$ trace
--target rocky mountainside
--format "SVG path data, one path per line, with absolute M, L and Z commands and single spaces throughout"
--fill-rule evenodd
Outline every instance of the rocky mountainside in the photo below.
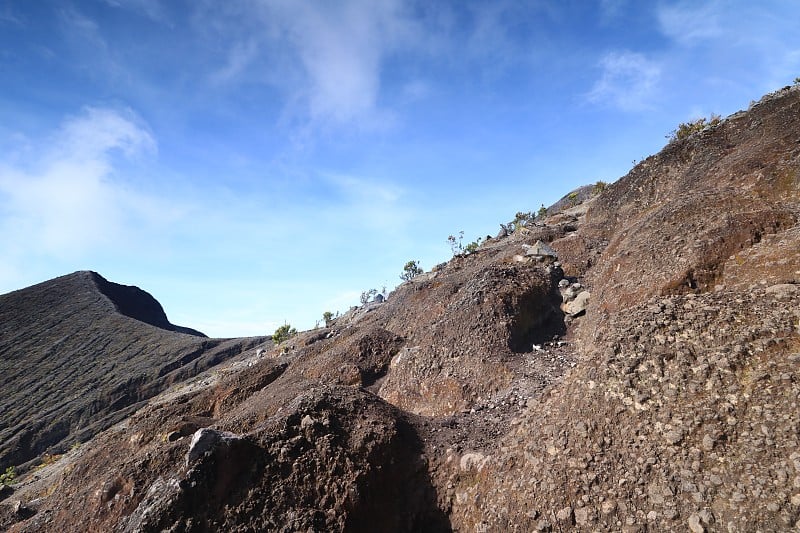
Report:
M 95 272 L 79 272 L 0 296 L 0 372 L 3 394 L 0 401 L 0 469 L 40 462 L 42 454 L 59 455 L 69 446 L 86 440 L 132 413 L 174 382 L 186 379 L 245 350 L 264 339 L 226 341 L 207 339 L 202 333 L 171 324 L 160 305 L 152 296 L 138 288 L 109 282 Z
M 238 360 L 219 365 L 137 404 L 127 417 L 46 467 L 23 476 L 0 504 L 0 525 L 15 531 L 640 531 L 779 531 L 800 526 L 800 86 L 768 95 L 750 109 L 669 145 L 603 191 L 585 189 L 542 217 L 399 286 L 386 300 L 355 308 L 326 327 L 302 333 L 266 351 L 248 349 Z

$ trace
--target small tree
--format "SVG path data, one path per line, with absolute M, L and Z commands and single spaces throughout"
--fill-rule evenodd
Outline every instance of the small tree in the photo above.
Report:
M 362 305 L 366 304 L 376 295 L 378 291 L 375 289 L 369 289 L 369 290 L 362 292 L 360 296 L 360 301 Z
M 599 180 L 594 184 L 593 189 L 593 194 L 596 195 L 600 194 L 606 189 L 607 185 L 607 183 L 601 180 Z
M 332 312 L 326 310 L 323 314 L 323 320 L 326 327 L 329 327 L 332 321 L 334 316 Z
M 576 192 L 572 192 L 568 194 L 567 198 L 569 203 L 571 207 L 573 207 L 577 206 L 580 202 L 579 203 L 578 193 Z
M 528 224 L 528 223 L 532 222 L 535 217 L 532 212 L 518 212 L 515 216 L 513 223 L 515 229 L 517 229 Z
M 415 260 L 411 260 L 406 263 L 403 268 L 403 272 L 400 276 L 401 280 L 408 281 L 423 273 L 423 269 L 419 266 L 419 262 Z
M 275 344 L 279 344 L 289 339 L 297 334 L 297 330 L 287 323 L 277 328 L 272 336 L 272 339 Z
M 796 85 L 800 85 L 800 77 L 796 77 L 794 80 L 794 84 Z
M 541 206 L 538 211 L 537 214 L 538 217 L 544 217 L 547 215 L 548 211 L 544 204 L 541 204 Z

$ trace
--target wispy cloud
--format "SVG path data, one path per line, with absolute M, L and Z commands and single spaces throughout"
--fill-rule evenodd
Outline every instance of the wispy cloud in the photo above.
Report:
M 765 0 L 761 2 L 724 2 L 720 0 L 710 0 L 706 2 L 693 2 L 661 3 L 657 10 L 659 31 L 691 55 L 686 61 L 691 61 L 701 54 L 714 59 L 708 70 L 718 72 L 712 77 L 718 79 L 732 79 L 744 69 L 752 81 L 754 93 L 762 92 L 790 82 L 800 67 L 798 57 L 799 47 L 790 43 L 797 43 L 797 15 L 787 12 L 787 3 L 776 0 Z
M 361 231 L 394 232 L 401 231 L 405 225 L 412 217 L 412 210 L 401 201 L 406 192 L 399 186 L 390 182 L 381 181 L 377 179 L 338 174 L 328 174 L 321 177 L 333 186 L 340 200 L 329 208 L 329 216 L 339 223 L 344 223 Z
M 691 45 L 701 41 L 718 37 L 722 34 L 719 17 L 719 8 L 728 9 L 727 7 L 720 6 L 718 2 L 713 1 L 704 3 L 692 2 L 681 2 L 671 5 L 661 4 L 658 9 L 657 13 L 660 30 L 667 36 L 684 45 Z
M 588 101 L 597 104 L 611 105 L 625 111 L 637 111 L 647 109 L 652 106 L 652 100 L 661 76 L 661 67 L 657 62 L 647 59 L 644 55 L 628 51 L 610 52 L 603 56 L 599 64 L 602 71 L 601 75 L 587 96 Z
M 404 4 L 397 0 L 349 0 L 334 5 L 324 1 L 297 2 L 265 1 L 261 3 L 267 17 L 278 26 L 280 36 L 298 57 L 306 76 L 305 97 L 310 117 L 315 120 L 345 123 L 356 121 L 369 122 L 379 110 L 378 100 L 380 90 L 382 61 L 412 33 L 412 23 L 404 11 Z
M 13 161 L 0 161 L 0 195 L 3 205 L 0 220 L 0 241 L 4 249 L 16 250 L 18 257 L 32 255 L 43 257 L 78 257 L 89 249 L 118 242 L 130 236 L 128 229 L 153 222 L 152 217 L 160 218 L 159 212 L 163 206 L 154 205 L 153 201 L 137 193 L 116 178 L 114 165 L 117 155 L 127 158 L 155 150 L 155 142 L 150 133 L 138 122 L 130 111 L 87 107 L 82 114 L 66 121 L 45 147 L 38 147 L 37 164 L 25 166 Z

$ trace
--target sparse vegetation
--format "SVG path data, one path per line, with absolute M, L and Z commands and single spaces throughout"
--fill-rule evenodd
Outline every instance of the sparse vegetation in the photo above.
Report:
M 476 240 L 465 245 L 463 245 L 463 238 L 464 232 L 460 231 L 457 237 L 453 235 L 448 236 L 448 243 L 449 243 L 454 256 L 467 255 L 475 252 L 483 241 L 483 237 Z M 502 224 L 500 225 L 510 232 L 514 231 L 514 228 L 510 227 L 513 223 L 513 222 L 507 226 Z
M 537 213 L 537 217 L 544 217 L 547 215 L 548 211 L 544 204 L 541 204 L 541 206 L 538 211 Z
M 45 453 L 42 457 L 42 462 L 34 467 L 34 471 L 40 470 L 58 461 L 62 456 L 62 454 L 51 454 Z
M 800 85 L 800 77 L 796 77 L 794 80 L 794 84 L 796 85 Z
M 464 252 L 468 254 L 474 253 L 480 245 L 482 241 L 482 238 L 479 238 L 475 241 L 471 242 L 464 247 Z
M 509 232 L 513 232 L 526 225 L 534 220 L 535 216 L 532 212 L 517 212 L 514 219 L 506 225 L 502 227 L 506 227 Z
M 4 473 L 0 474 L 0 485 L 2 484 L 9 485 L 13 483 L 16 478 L 15 466 L 11 466 L 6 469 Z
M 419 266 L 419 262 L 415 260 L 411 260 L 406 263 L 403 268 L 403 272 L 400 276 L 401 280 L 408 281 L 423 273 L 423 269 Z
M 718 125 L 721 121 L 721 117 L 713 113 L 708 120 L 704 117 L 691 121 L 679 124 L 678 128 L 670 133 L 667 137 L 670 141 L 670 142 L 683 139 L 691 135 L 704 129 L 704 127 Z
M 453 255 L 456 256 L 462 254 L 464 250 L 462 243 L 464 232 L 460 231 L 457 237 L 453 235 L 448 236 L 447 240 L 450 245 Z
M 373 299 L 378 292 L 377 290 L 373 288 L 366 291 L 363 291 L 360 296 L 360 301 L 362 305 L 364 305 L 368 303 L 371 299 Z
M 329 311 L 325 311 L 322 316 L 325 326 L 325 327 L 329 327 L 334 317 L 333 313 Z
M 275 344 L 279 344 L 289 339 L 297 334 L 297 330 L 287 323 L 277 328 L 272 336 L 272 339 Z
M 593 194 L 594 195 L 598 195 L 602 193 L 606 188 L 607 187 L 607 183 L 601 180 L 598 180 L 594 185 L 592 190 Z
M 575 207 L 576 206 L 580 203 L 578 197 L 578 193 L 576 192 L 572 192 L 568 194 L 567 199 L 571 207 Z

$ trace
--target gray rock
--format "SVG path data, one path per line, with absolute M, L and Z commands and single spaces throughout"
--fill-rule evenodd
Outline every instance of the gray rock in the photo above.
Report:
M 209 428 L 201 428 L 195 432 L 190 443 L 186 458 L 187 467 L 192 464 L 205 455 L 211 453 L 222 446 L 226 446 L 235 441 L 240 440 L 240 437 L 234 434 Z
M 576 296 L 573 300 L 565 304 L 564 309 L 565 312 L 573 317 L 585 312 L 589 302 L 591 295 L 589 291 L 583 291 Z
M 779 299 L 789 298 L 797 294 L 800 290 L 800 286 L 793 284 L 776 284 L 778 285 L 773 285 L 765 289 L 766 294 L 770 294 L 774 296 Z
M 556 517 L 559 522 L 565 522 L 571 524 L 573 521 L 573 511 L 572 507 L 568 506 L 568 507 L 563 508 L 556 513 Z
M 673 429 L 666 432 L 664 435 L 665 438 L 670 444 L 675 445 L 679 444 L 684 438 L 683 432 L 679 429 Z
M 525 251 L 525 255 L 530 256 L 543 258 L 550 257 L 548 258 L 558 259 L 558 254 L 554 249 L 540 240 L 538 240 L 532 245 L 522 244 Z
M 595 518 L 595 510 L 591 507 L 583 507 L 575 510 L 574 513 L 575 523 L 580 526 L 586 526 L 593 522 Z
M 697 513 L 693 513 L 688 520 L 688 524 L 689 530 L 693 533 L 705 533 L 705 527 L 701 523 L 701 519 Z

